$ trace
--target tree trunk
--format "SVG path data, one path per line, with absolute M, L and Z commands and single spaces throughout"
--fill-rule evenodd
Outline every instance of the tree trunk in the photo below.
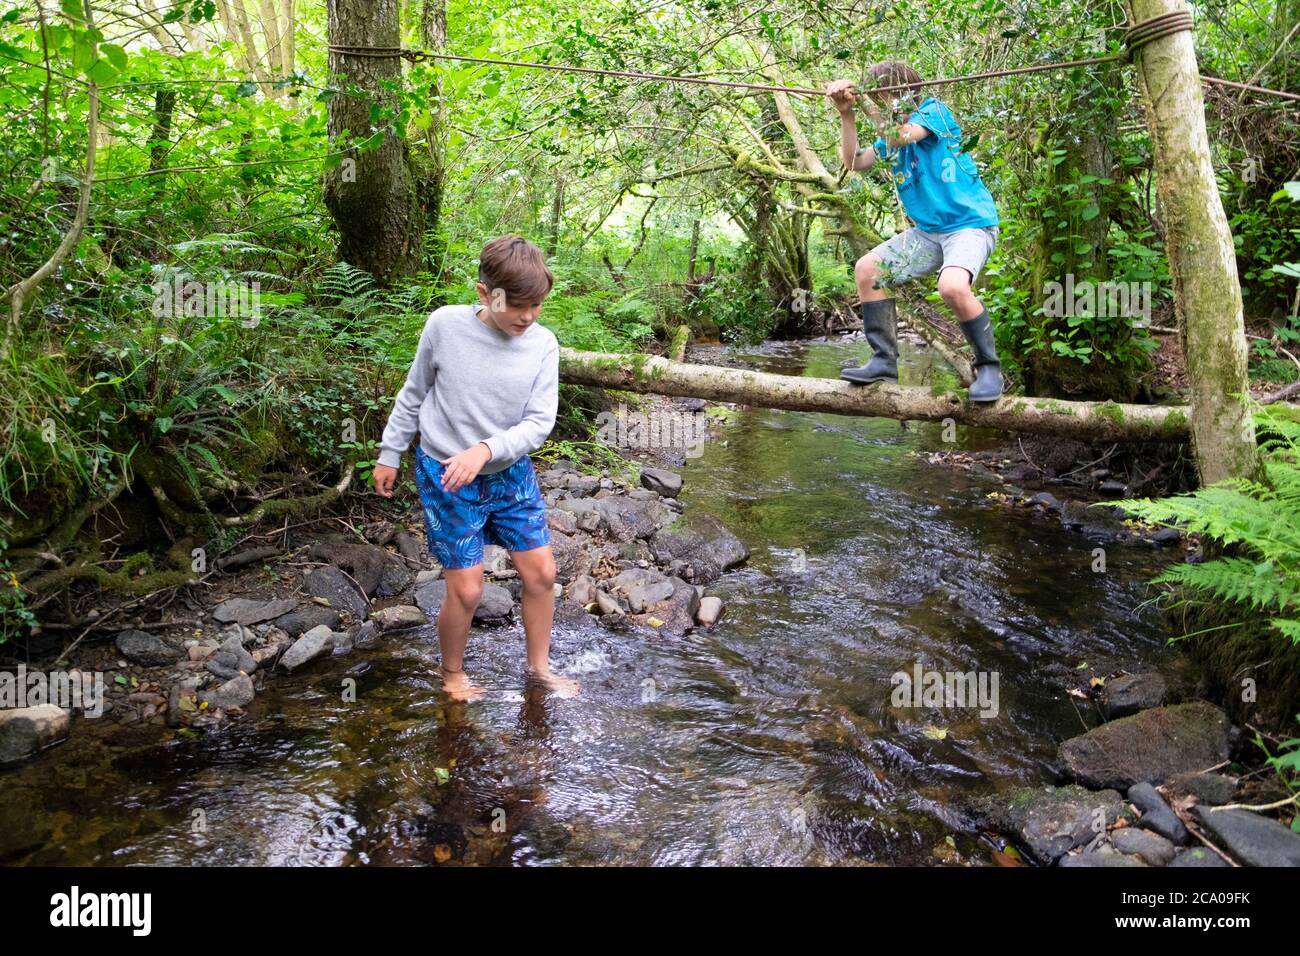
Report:
M 175 103 L 177 94 L 175 90 L 160 87 L 155 93 L 154 120 L 148 143 L 149 153 L 149 168 L 150 172 L 162 169 L 168 152 L 172 145 L 170 140 Z M 157 191 L 161 192 L 164 182 L 164 177 L 159 175 Z
M 1256 477 L 1260 472 L 1253 421 L 1247 404 L 1247 347 L 1233 241 L 1218 191 L 1205 128 L 1203 95 L 1191 32 L 1180 32 L 1148 43 L 1135 55 L 1135 67 L 1151 134 L 1156 175 L 1167 238 L 1166 248 L 1173 280 L 1175 306 L 1190 380 L 1192 446 L 1200 479 L 1204 485 L 1235 476 Z M 1131 25 L 1171 11 L 1188 9 L 1182 0 L 1127 0 Z
M 565 183 L 562 176 L 556 176 L 552 204 L 549 234 L 546 251 L 547 257 L 554 257 L 558 249 L 559 234 L 564 202 Z
M 1093 442 L 1138 441 L 1186 441 L 1190 409 L 1184 406 L 1127 405 L 1111 402 L 1072 402 L 1053 399 L 1008 397 L 991 404 L 973 404 L 957 393 L 936 393 L 926 387 L 878 383 L 864 387 L 839 380 L 775 374 L 742 369 L 678 363 L 658 356 L 597 353 L 561 348 L 560 379 L 566 383 L 656 394 L 686 396 L 779 409 L 907 420 L 942 421 L 946 419 L 972 425 L 1055 435 Z
M 431 111 L 431 120 L 424 139 L 425 150 L 418 155 L 415 164 L 417 171 L 417 191 L 426 229 L 433 238 L 434 248 L 428 251 L 431 270 L 441 276 L 445 270 L 445 237 L 441 229 L 442 219 L 441 215 L 446 181 L 446 151 L 443 132 L 445 126 L 446 106 L 442 99 L 441 80 L 434 76 L 432 92 L 436 104 Z M 422 0 L 420 8 L 420 34 L 424 48 L 433 51 L 444 50 L 448 44 L 446 17 L 446 0 Z
M 370 273 L 382 284 L 416 273 L 421 268 L 424 215 L 418 197 L 406 143 L 387 130 L 379 148 L 362 153 L 353 149 L 340 165 L 325 174 L 324 200 L 339 230 L 339 258 Z M 380 87 L 384 83 L 396 84 L 402 81 L 401 59 L 330 53 L 329 66 L 343 88 L 353 83 L 368 95 L 362 96 L 341 92 L 330 99 L 328 131 L 331 143 L 344 144 L 353 138 L 364 139 L 372 132 L 370 113 L 372 101 L 390 110 L 395 107 L 394 98 Z M 327 0 L 330 46 L 397 47 L 400 43 L 396 0 Z
M 700 219 L 693 220 L 691 237 L 688 256 L 688 265 L 687 280 L 688 284 L 694 281 L 696 270 L 696 264 L 698 252 L 700 231 Z

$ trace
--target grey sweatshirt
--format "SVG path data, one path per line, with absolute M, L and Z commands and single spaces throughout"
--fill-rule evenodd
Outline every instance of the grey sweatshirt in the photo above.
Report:
M 541 447 L 552 430 L 557 416 L 559 347 L 554 333 L 536 322 L 522 335 L 512 336 L 486 324 L 477 315 L 483 304 L 442 306 L 429 315 L 405 383 L 399 393 L 381 438 L 379 462 L 396 468 L 418 431 L 424 452 L 437 459 L 446 459 L 484 441 L 493 455 L 479 474 L 491 474 L 507 469 L 522 456 Z

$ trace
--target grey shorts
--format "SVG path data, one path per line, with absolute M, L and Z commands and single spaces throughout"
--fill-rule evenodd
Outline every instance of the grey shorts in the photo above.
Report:
M 966 269 L 971 275 L 972 284 L 997 244 L 998 226 L 962 229 L 952 232 L 930 232 L 914 227 L 895 235 L 871 250 L 882 259 L 881 286 L 892 286 L 940 271 L 943 267 L 954 266 Z

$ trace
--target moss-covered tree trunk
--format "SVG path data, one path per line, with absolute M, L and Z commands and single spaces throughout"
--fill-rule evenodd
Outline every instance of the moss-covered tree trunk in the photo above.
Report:
M 431 267 L 443 272 L 445 240 L 441 226 L 441 215 L 446 184 L 445 106 L 440 78 L 434 77 L 430 94 L 431 118 L 415 163 L 417 174 L 417 193 L 426 233 L 433 237 L 434 248 L 427 250 Z M 420 30 L 423 47 L 427 50 L 445 50 L 448 44 L 446 13 L 446 0 L 423 0 L 421 5 Z
M 1233 242 L 1216 184 L 1205 125 L 1203 95 L 1191 32 L 1180 32 L 1148 43 L 1135 55 L 1135 67 L 1151 134 L 1158 192 L 1165 218 L 1167 254 L 1173 279 L 1175 305 L 1190 379 L 1191 436 L 1199 477 L 1204 484 L 1234 476 L 1255 476 L 1260 471 L 1254 429 L 1247 402 L 1247 347 Z M 1131 25 L 1169 12 L 1187 9 L 1183 0 L 1126 0 Z
M 424 216 L 406 142 L 388 131 L 378 149 L 351 153 L 343 163 L 326 173 L 324 199 L 339 231 L 339 258 L 369 272 L 383 283 L 417 272 L 421 268 Z M 382 85 L 402 82 L 401 60 L 395 57 L 376 57 L 330 52 L 330 68 L 343 90 L 329 100 L 328 130 L 331 143 L 348 142 L 353 138 L 364 139 L 372 133 L 371 106 L 375 103 L 387 110 L 395 108 L 395 98 Z M 400 40 L 396 0 L 327 0 L 329 41 L 331 46 L 372 47 L 398 47 Z M 348 94 L 348 85 L 360 87 L 361 95 Z
M 778 409 L 937 422 L 948 420 L 975 425 L 1069 437 L 1091 442 L 1136 441 L 1185 441 L 1188 434 L 1188 409 L 1183 406 L 1128 405 L 1112 402 L 1078 402 L 1044 398 L 1005 398 L 996 403 L 971 403 L 961 394 L 885 383 L 863 386 L 832 378 L 817 378 L 675 362 L 658 356 L 586 352 L 562 347 L 560 358 L 560 381 L 567 383 L 666 395 L 688 396 Z

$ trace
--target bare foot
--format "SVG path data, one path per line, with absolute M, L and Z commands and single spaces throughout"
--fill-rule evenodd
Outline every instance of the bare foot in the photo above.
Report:
M 479 699 L 485 695 L 485 690 L 469 682 L 463 670 L 455 671 L 449 671 L 440 667 L 439 672 L 442 678 L 444 691 L 454 700 L 460 702 L 467 702 Z
M 579 689 L 578 683 L 572 679 L 555 674 L 548 669 L 544 671 L 537 671 L 530 669 L 525 669 L 526 680 L 541 684 L 549 691 L 562 699 L 570 699 L 577 696 Z

